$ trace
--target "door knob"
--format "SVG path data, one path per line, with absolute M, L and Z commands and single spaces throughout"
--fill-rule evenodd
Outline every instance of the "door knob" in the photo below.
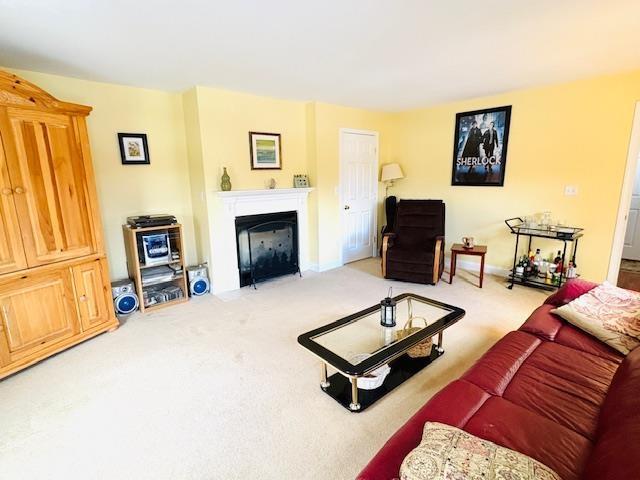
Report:
M 349 210 L 350 208 L 350 206 L 349 205 L 345 205 L 344 208 L 344 210 Z
M 16 187 L 14 191 L 17 194 L 23 194 L 25 192 L 24 188 L 20 187 Z
M 9 188 L 3 188 L 1 191 L 2 194 L 7 196 L 12 194 L 12 190 Z

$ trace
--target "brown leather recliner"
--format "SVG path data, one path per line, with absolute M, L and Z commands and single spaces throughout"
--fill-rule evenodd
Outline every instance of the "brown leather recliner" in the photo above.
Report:
M 442 276 L 444 265 L 444 246 L 445 204 L 440 200 L 401 200 L 398 204 L 394 232 L 383 236 L 382 257 L 382 273 L 385 278 L 428 284 L 436 284 Z

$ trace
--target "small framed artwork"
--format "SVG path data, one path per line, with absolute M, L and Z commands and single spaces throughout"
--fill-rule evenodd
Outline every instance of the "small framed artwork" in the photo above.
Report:
M 460 113 L 456 115 L 454 148 L 451 185 L 456 186 L 503 186 L 505 174 L 511 112 L 511 106 L 499 107 Z
M 257 170 L 282 169 L 281 149 L 280 134 L 256 132 L 249 132 L 251 163 L 252 170 Z
M 145 164 L 150 164 L 150 160 L 146 134 L 126 133 L 118 133 L 118 138 L 121 156 L 122 165 Z

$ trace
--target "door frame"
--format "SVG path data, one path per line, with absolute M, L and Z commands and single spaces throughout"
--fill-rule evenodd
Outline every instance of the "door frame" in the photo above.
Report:
M 612 284 L 616 285 L 623 253 L 624 240 L 627 224 L 627 219 L 632 197 L 634 183 L 637 169 L 640 168 L 639 155 L 640 157 L 640 101 L 636 102 L 625 170 L 620 197 L 616 224 L 614 232 L 613 241 L 610 258 L 607 279 Z
M 379 158 L 379 132 L 375 131 L 349 128 L 339 128 L 339 182 L 338 186 L 339 208 L 340 243 L 339 258 L 339 266 L 345 265 L 344 258 L 344 234 L 346 229 L 343 212 L 344 196 L 344 187 L 343 183 L 345 175 L 343 152 L 343 140 L 345 134 L 356 134 L 373 136 L 375 140 L 376 155 L 375 156 L 375 180 L 372 186 L 374 190 L 373 205 L 373 233 L 372 258 L 377 256 L 378 233 L 377 231 L 378 225 L 378 196 L 379 184 L 378 180 Z

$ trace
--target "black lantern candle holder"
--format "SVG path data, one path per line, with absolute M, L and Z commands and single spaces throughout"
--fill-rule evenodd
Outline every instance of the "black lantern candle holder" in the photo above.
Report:
M 389 288 L 388 296 L 380 302 L 381 308 L 381 318 L 380 322 L 383 327 L 392 327 L 396 326 L 396 301 L 391 297 L 392 293 L 392 288 Z

